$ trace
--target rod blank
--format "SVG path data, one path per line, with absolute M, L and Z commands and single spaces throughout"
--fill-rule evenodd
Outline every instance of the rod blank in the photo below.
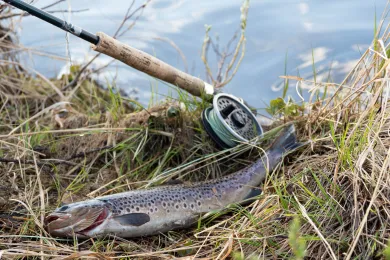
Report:
M 31 5 L 19 0 L 2 0 L 5 2 L 17 8 L 27 12 L 34 16 L 51 24 L 61 29 L 85 40 L 93 44 L 97 44 L 99 41 L 99 37 L 87 31 L 83 30 L 83 29 L 65 21 Z

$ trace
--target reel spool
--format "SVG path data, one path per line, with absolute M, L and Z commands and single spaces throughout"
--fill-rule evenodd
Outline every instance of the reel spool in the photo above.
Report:
M 239 99 L 235 96 L 223 93 L 215 95 L 213 101 L 213 106 L 206 109 L 202 112 L 202 122 L 206 131 L 213 140 L 222 148 L 230 148 L 234 147 L 242 142 L 247 142 L 263 134 L 263 129 L 257 121 L 255 116 L 249 108 Z

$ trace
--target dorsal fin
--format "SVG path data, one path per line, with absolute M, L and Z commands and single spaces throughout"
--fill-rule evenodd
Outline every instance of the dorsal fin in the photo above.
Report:
M 144 213 L 130 213 L 125 215 L 115 216 L 113 219 L 117 221 L 121 224 L 123 225 L 140 226 L 150 221 L 150 217 L 148 214 Z

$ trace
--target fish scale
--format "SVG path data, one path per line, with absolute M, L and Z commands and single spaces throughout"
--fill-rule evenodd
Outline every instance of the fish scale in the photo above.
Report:
M 254 163 L 235 173 L 218 179 L 189 184 L 173 185 L 141 190 L 135 190 L 106 196 L 70 204 L 57 209 L 46 218 L 47 229 L 52 235 L 69 237 L 76 236 L 82 238 L 112 235 L 122 237 L 133 237 L 151 235 L 179 228 L 187 227 L 195 222 L 204 213 L 222 209 L 231 203 L 240 203 L 260 193 L 259 185 L 263 182 L 268 172 L 274 169 L 281 160 L 285 153 L 293 150 L 302 145 L 296 142 L 295 127 L 291 126 L 284 129 L 264 155 Z M 92 220 L 86 220 L 86 216 L 91 216 Z M 76 223 L 85 223 L 81 227 Z M 86 227 L 86 223 L 91 225 Z
M 220 200 L 220 204 L 225 204 L 227 203 L 221 200 L 229 200 L 227 197 L 223 198 L 230 190 L 236 192 L 240 189 L 242 189 L 247 179 L 252 179 L 254 172 L 246 170 L 242 172 L 242 179 L 237 176 L 229 176 L 221 180 L 209 182 L 202 182 L 195 185 L 181 185 L 160 187 L 144 191 L 132 191 L 125 193 L 121 193 L 119 197 L 116 195 L 107 196 L 100 200 L 107 203 L 109 208 L 115 216 L 128 213 L 136 213 L 140 212 L 145 213 L 152 213 L 162 211 L 166 211 L 167 213 L 175 211 L 190 210 L 193 212 L 202 212 L 205 210 L 202 206 L 202 201 L 207 200 Z M 206 210 L 215 209 L 208 206 L 206 206 Z M 257 165 L 252 166 L 254 169 Z

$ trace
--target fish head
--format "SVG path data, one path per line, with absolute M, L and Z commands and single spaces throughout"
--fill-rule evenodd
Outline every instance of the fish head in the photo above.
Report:
M 102 225 L 111 213 L 105 203 L 97 200 L 95 201 L 83 202 L 68 204 L 56 209 L 56 210 L 48 215 L 45 220 L 45 225 L 46 229 L 51 235 L 59 237 L 71 237 L 88 238 L 92 231 Z

